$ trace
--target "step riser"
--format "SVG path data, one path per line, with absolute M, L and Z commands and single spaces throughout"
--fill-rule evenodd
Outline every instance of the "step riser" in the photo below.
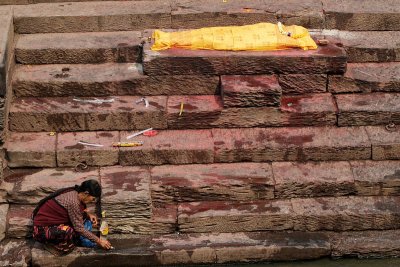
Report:
M 35 50 L 25 50 L 16 48 L 15 53 L 17 62 L 23 64 L 90 64 L 112 62 L 123 63 L 130 62 L 135 63 L 141 61 L 141 50 L 139 46 L 125 47 L 117 48 L 93 49 L 77 49 L 61 50 L 57 49 Z
M 268 22 L 276 23 L 278 20 L 288 24 L 296 24 L 315 29 L 322 28 L 359 31 L 372 30 L 399 30 L 399 16 L 394 7 L 398 2 L 389 3 L 387 9 L 371 1 L 363 7 L 357 7 L 357 1 L 340 3 L 327 1 L 320 2 L 316 1 L 304 1 L 300 4 L 296 2 L 290 3 L 290 8 L 283 5 L 278 5 L 272 1 L 255 1 L 241 5 L 239 1 L 233 1 L 220 3 L 209 1 L 198 5 L 191 2 L 178 2 L 166 3 L 158 1 L 142 1 L 148 3 L 153 2 L 154 9 L 149 8 L 149 4 L 132 4 L 125 2 L 115 2 L 119 4 L 102 3 L 97 5 L 97 12 L 93 12 L 95 4 L 85 3 L 74 3 L 62 8 L 55 4 L 48 4 L 46 10 L 42 11 L 45 5 L 33 6 L 19 6 L 15 11 L 17 31 L 23 33 L 51 32 L 100 31 L 109 31 L 152 28 L 196 28 L 212 26 L 242 25 L 247 23 Z M 48 0 L 38 1 L 19 0 L 17 1 L 3 0 L 4 4 L 20 4 L 54 2 L 61 2 L 60 0 L 52 1 Z M 108 15 L 105 10 L 109 10 L 114 15 Z M 86 23 L 76 23 L 82 20 Z M 74 0 L 70 2 L 80 2 Z
M 284 201 L 276 201 L 256 202 L 249 204 L 239 204 L 232 202 L 205 202 L 185 203 L 178 206 L 178 223 L 180 231 L 185 232 L 232 232 L 268 230 L 273 231 L 286 230 L 309 231 L 319 231 L 323 230 L 334 231 L 357 231 L 373 229 L 397 229 L 400 225 L 398 221 L 400 214 L 396 206 L 400 199 L 396 197 L 381 198 L 373 197 L 360 198 L 348 197 L 337 198 L 295 199 Z
M 258 162 L 281 161 L 297 161 L 314 160 L 331 161 L 369 159 L 379 160 L 400 158 L 399 132 L 389 132 L 383 127 L 366 127 L 367 131 L 362 127 L 349 129 L 330 127 L 324 128 L 315 127 L 311 128 L 286 128 L 278 129 L 239 129 L 166 131 L 162 131 L 154 137 L 137 136 L 134 140 L 144 142 L 143 146 L 134 148 L 121 148 L 117 151 L 109 145 L 119 139 L 117 134 L 103 133 L 90 132 L 58 134 L 57 138 L 46 133 L 13 133 L 6 144 L 8 161 L 9 167 L 41 167 L 72 166 L 85 161 L 89 165 L 112 165 L 118 163 L 122 165 L 146 165 L 235 162 L 248 161 Z M 81 140 L 97 144 L 104 144 L 101 148 L 85 147 L 76 143 Z M 120 132 L 119 138 L 120 142 L 127 142 L 126 136 L 133 132 Z
M 152 51 L 149 44 L 145 44 L 143 53 L 144 55 L 143 60 L 144 72 L 149 75 L 154 76 L 158 75 L 197 74 L 226 75 L 242 75 L 282 73 L 287 74 L 305 74 L 344 73 L 346 69 L 347 57 L 343 49 L 333 45 L 329 45 L 325 47 L 321 47 L 317 50 L 304 52 L 299 50 L 289 50 L 278 53 L 261 51 L 257 52 L 241 52 L 240 54 L 228 51 L 213 51 L 172 49 L 161 51 Z
M 7 174 L 1 188 L 2 196 L 1 203 L 11 203 L 7 219 L 8 225 L 7 236 L 12 237 L 26 236 L 30 228 L 30 215 L 37 202 L 50 192 L 70 185 L 71 181 L 78 184 L 87 179 L 101 180 L 103 190 L 102 207 L 108 214 L 108 219 L 112 226 L 111 233 L 173 233 L 178 225 L 184 231 L 194 231 L 201 232 L 216 231 L 227 232 L 219 227 L 224 227 L 230 231 L 273 230 L 291 229 L 305 231 L 328 230 L 355 230 L 396 228 L 400 226 L 396 223 L 391 225 L 387 222 L 399 213 L 396 203 L 400 201 L 398 196 L 399 182 L 398 171 L 400 163 L 392 161 L 379 162 L 369 161 L 354 161 L 356 162 L 284 163 L 264 164 L 252 163 L 202 165 L 163 166 L 150 168 L 117 166 L 102 168 L 90 168 L 84 172 L 77 172 L 67 169 L 19 169 Z M 229 224 L 239 221 L 249 224 L 247 229 L 240 225 L 228 228 L 221 224 L 224 220 Z M 393 194 L 397 197 L 376 196 L 363 197 L 372 194 Z M 337 189 L 329 191 L 335 185 L 348 188 L 342 192 Z M 342 193 L 358 194 L 362 196 L 340 197 Z M 339 197 L 299 198 L 319 196 L 324 195 L 335 195 Z M 236 201 L 237 202 L 218 201 L 210 202 L 211 199 Z M 289 196 L 290 200 L 275 199 Z M 205 202 L 179 203 L 200 200 Z M 195 230 L 194 224 L 198 224 L 200 230 Z M 215 223 L 203 225 L 207 220 Z M 285 186 L 293 190 L 286 191 Z M 47 187 L 38 186 L 42 183 Z M 292 188 L 298 188 L 297 193 Z

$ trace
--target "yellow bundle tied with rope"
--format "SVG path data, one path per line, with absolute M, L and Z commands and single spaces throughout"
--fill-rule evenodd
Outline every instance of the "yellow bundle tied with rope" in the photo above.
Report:
M 151 49 L 157 51 L 172 48 L 179 48 L 195 50 L 201 49 L 210 50 L 249 51 L 263 51 L 280 50 L 294 48 L 300 48 L 304 50 L 313 49 L 317 49 L 317 45 L 311 37 L 307 29 L 301 26 L 291 25 L 293 26 L 285 26 L 280 23 L 276 24 L 268 23 L 258 23 L 258 24 L 239 26 L 215 27 L 202 28 L 193 30 L 174 32 L 164 32 L 156 29 L 153 33 L 154 44 Z

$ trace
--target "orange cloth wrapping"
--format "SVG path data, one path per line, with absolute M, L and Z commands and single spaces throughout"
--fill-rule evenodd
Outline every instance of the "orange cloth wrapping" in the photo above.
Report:
M 194 30 L 174 32 L 164 32 L 156 29 L 153 33 L 154 43 L 151 50 L 163 50 L 171 48 L 179 48 L 195 50 L 199 49 L 212 50 L 249 51 L 259 51 L 280 50 L 294 48 L 300 48 L 305 50 L 312 49 L 317 49 L 317 45 L 311 37 L 307 29 L 303 27 L 294 25 L 290 26 L 283 26 L 282 24 L 258 23 L 258 24 L 239 26 L 215 27 L 202 28 Z

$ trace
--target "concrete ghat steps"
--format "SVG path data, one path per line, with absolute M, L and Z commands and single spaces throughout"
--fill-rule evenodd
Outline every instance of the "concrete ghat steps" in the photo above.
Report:
M 363 1 L 363 6 L 356 0 L 343 0 L 334 2 L 327 0 L 322 1 L 310 0 L 298 2 L 294 0 L 278 3 L 272 0 L 264 1 L 249 1 L 233 0 L 226 2 L 209 0 L 195 1 L 123 1 L 61 4 L 40 4 L 44 2 L 62 2 L 62 0 L 1 0 L 0 4 L 16 4 L 39 3 L 39 4 L 15 8 L 15 22 L 17 32 L 22 33 L 52 32 L 103 31 L 132 30 L 150 28 L 196 28 L 210 26 L 242 25 L 247 23 L 283 21 L 288 24 L 297 24 L 317 29 L 325 26 L 330 29 L 361 31 L 390 30 L 399 30 L 399 8 L 396 0 L 386 1 L 384 5 L 377 1 L 369 0 Z M 82 19 L 86 23 L 79 23 Z M 67 2 L 76 2 L 76 0 Z
M 11 133 L 6 146 L 9 167 L 50 167 L 75 166 L 82 161 L 92 166 L 123 165 L 147 165 L 240 162 L 299 161 L 315 160 L 313 161 L 363 160 L 370 159 L 379 160 L 400 158 L 399 142 L 400 129 L 380 126 L 356 127 L 296 127 L 262 128 L 213 129 L 203 130 L 170 130 L 160 131 L 155 137 L 138 136 L 131 140 L 144 142 L 143 146 L 116 148 L 110 146 L 114 142 L 127 142 L 126 136 L 134 133 L 125 131 L 117 132 L 78 132 L 58 133 L 52 137 L 48 132 L 30 133 Z M 93 147 L 76 144 L 80 140 L 105 145 L 102 147 Z

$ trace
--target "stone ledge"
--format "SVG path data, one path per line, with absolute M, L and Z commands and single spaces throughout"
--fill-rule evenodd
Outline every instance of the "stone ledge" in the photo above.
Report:
M 13 82 L 13 88 L 15 96 L 20 97 L 44 97 L 67 96 L 95 96 L 130 95 L 153 96 L 160 95 L 210 95 L 219 93 L 218 85 L 219 81 L 219 76 L 193 75 L 153 76 L 147 76 L 143 74 L 142 65 L 135 63 L 107 63 L 103 64 L 54 64 L 42 65 L 18 65 L 15 72 Z
M 78 64 L 99 63 L 114 62 L 125 63 L 130 62 L 135 63 L 141 61 L 141 47 L 140 43 L 141 36 L 141 32 L 94 32 L 92 33 L 68 33 L 34 34 L 20 35 L 16 44 L 15 50 L 16 62 L 24 64 Z
M 226 75 L 236 75 L 269 74 L 279 73 L 288 74 L 323 74 L 327 73 L 336 74 L 340 74 L 345 72 L 347 61 L 347 56 L 343 48 L 339 47 L 334 44 L 329 44 L 326 46 L 321 46 L 316 50 L 311 50 L 305 51 L 298 49 L 275 51 L 242 51 L 238 52 L 232 51 L 170 49 L 161 51 L 152 51 L 148 43 L 144 45 L 143 58 L 143 64 L 144 72 L 148 75 L 154 76 L 159 75 L 178 75 L 182 74 L 186 75 L 201 74 Z
M 359 92 L 363 93 L 376 92 L 400 92 L 400 62 L 389 62 L 385 63 L 348 63 L 346 72 L 343 76 L 329 75 L 329 91 L 333 93 L 346 93 Z

